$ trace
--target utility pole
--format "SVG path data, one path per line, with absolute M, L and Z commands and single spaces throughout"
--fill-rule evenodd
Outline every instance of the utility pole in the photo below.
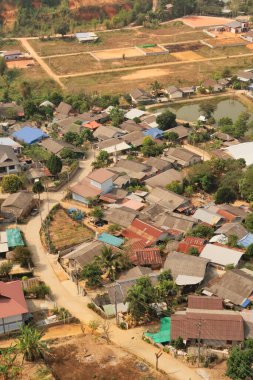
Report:
M 117 325 L 119 324 L 118 316 L 117 301 L 117 288 L 118 284 L 119 283 L 115 282 L 114 292 L 115 308 L 116 326 Z
M 158 370 L 158 361 L 161 356 L 162 356 L 163 352 L 161 350 L 157 353 L 155 353 L 156 359 L 156 370 Z
M 198 368 L 200 365 L 200 350 L 201 336 L 202 328 L 204 321 L 200 319 L 199 319 L 195 326 L 198 328 Z

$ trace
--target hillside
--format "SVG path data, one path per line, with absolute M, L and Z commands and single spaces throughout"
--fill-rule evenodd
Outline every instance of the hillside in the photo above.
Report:
M 70 23 L 73 28 L 81 22 L 89 22 L 92 20 L 96 20 L 96 22 L 102 22 L 113 17 L 120 12 L 131 11 L 137 1 L 133 0 L 5 0 L 0 2 L 0 14 L 3 31 L 9 31 L 16 29 L 18 32 L 27 28 L 28 31 L 39 29 L 44 29 L 52 28 L 52 23 L 63 21 Z M 44 27 L 40 28 L 40 21 L 43 20 Z M 34 20 L 36 25 L 32 26 Z

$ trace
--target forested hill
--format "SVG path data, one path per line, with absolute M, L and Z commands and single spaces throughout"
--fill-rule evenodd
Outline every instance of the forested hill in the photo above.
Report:
M 141 23 L 145 16 L 152 8 L 152 0 L 0 0 L 0 6 L 1 28 L 2 32 L 12 32 L 19 35 L 35 35 L 47 33 L 55 33 L 60 24 L 67 23 L 71 32 L 87 24 L 91 27 L 95 28 L 97 24 L 104 23 L 106 27 L 121 27 L 136 21 L 139 17 Z

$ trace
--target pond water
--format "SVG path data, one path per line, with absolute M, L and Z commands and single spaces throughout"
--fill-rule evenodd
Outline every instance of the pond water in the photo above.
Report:
M 243 105 L 240 101 L 231 99 L 226 99 L 228 100 L 223 100 L 218 103 L 216 110 L 213 115 L 216 121 L 224 117 L 230 117 L 234 122 L 241 112 L 249 112 L 246 106 Z M 193 122 L 197 121 L 201 114 L 199 110 L 199 103 L 195 103 L 193 104 L 185 105 L 180 108 L 176 111 L 172 108 L 173 107 L 169 108 L 172 112 L 176 113 L 178 119 Z M 253 113 L 251 118 L 253 120 Z M 158 111 L 161 112 L 161 109 Z

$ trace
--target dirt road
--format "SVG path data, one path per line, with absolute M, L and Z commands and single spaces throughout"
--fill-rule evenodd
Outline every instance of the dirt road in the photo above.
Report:
M 35 266 L 35 272 L 51 289 L 55 300 L 58 306 L 67 308 L 72 314 L 83 322 L 87 323 L 92 320 L 98 320 L 101 318 L 86 306 L 90 302 L 89 298 L 78 295 L 76 286 L 72 281 L 64 279 L 61 281 L 57 275 L 59 269 L 56 256 L 47 254 L 42 246 L 39 233 L 40 227 L 40 217 L 38 216 L 31 220 L 27 225 L 19 225 L 25 235 L 27 243 L 32 252 Z M 111 336 L 112 342 L 120 346 L 129 352 L 145 360 L 153 365 L 155 364 L 155 355 L 157 348 L 147 344 L 141 339 L 143 331 L 142 328 L 124 331 L 120 329 L 113 323 L 111 327 Z M 189 368 L 185 365 L 168 354 L 164 354 L 159 361 L 159 367 L 168 374 L 170 380 L 201 380 L 201 377 L 197 374 L 195 369 Z M 72 181 L 72 184 L 86 176 L 91 171 L 91 162 L 95 159 L 91 157 L 84 162 L 84 167 Z M 50 209 L 63 198 L 64 193 L 69 184 L 61 192 L 55 193 L 49 193 L 49 207 Z M 44 219 L 49 211 L 45 200 L 42 207 L 42 215 Z M 42 196 L 46 199 L 46 195 Z
M 64 89 L 66 88 L 59 78 L 44 61 L 37 53 L 32 47 L 27 39 L 23 38 L 20 39 L 20 40 L 23 46 L 26 50 L 32 57 L 42 68 L 48 75 L 51 78 L 60 85 L 60 87 Z

